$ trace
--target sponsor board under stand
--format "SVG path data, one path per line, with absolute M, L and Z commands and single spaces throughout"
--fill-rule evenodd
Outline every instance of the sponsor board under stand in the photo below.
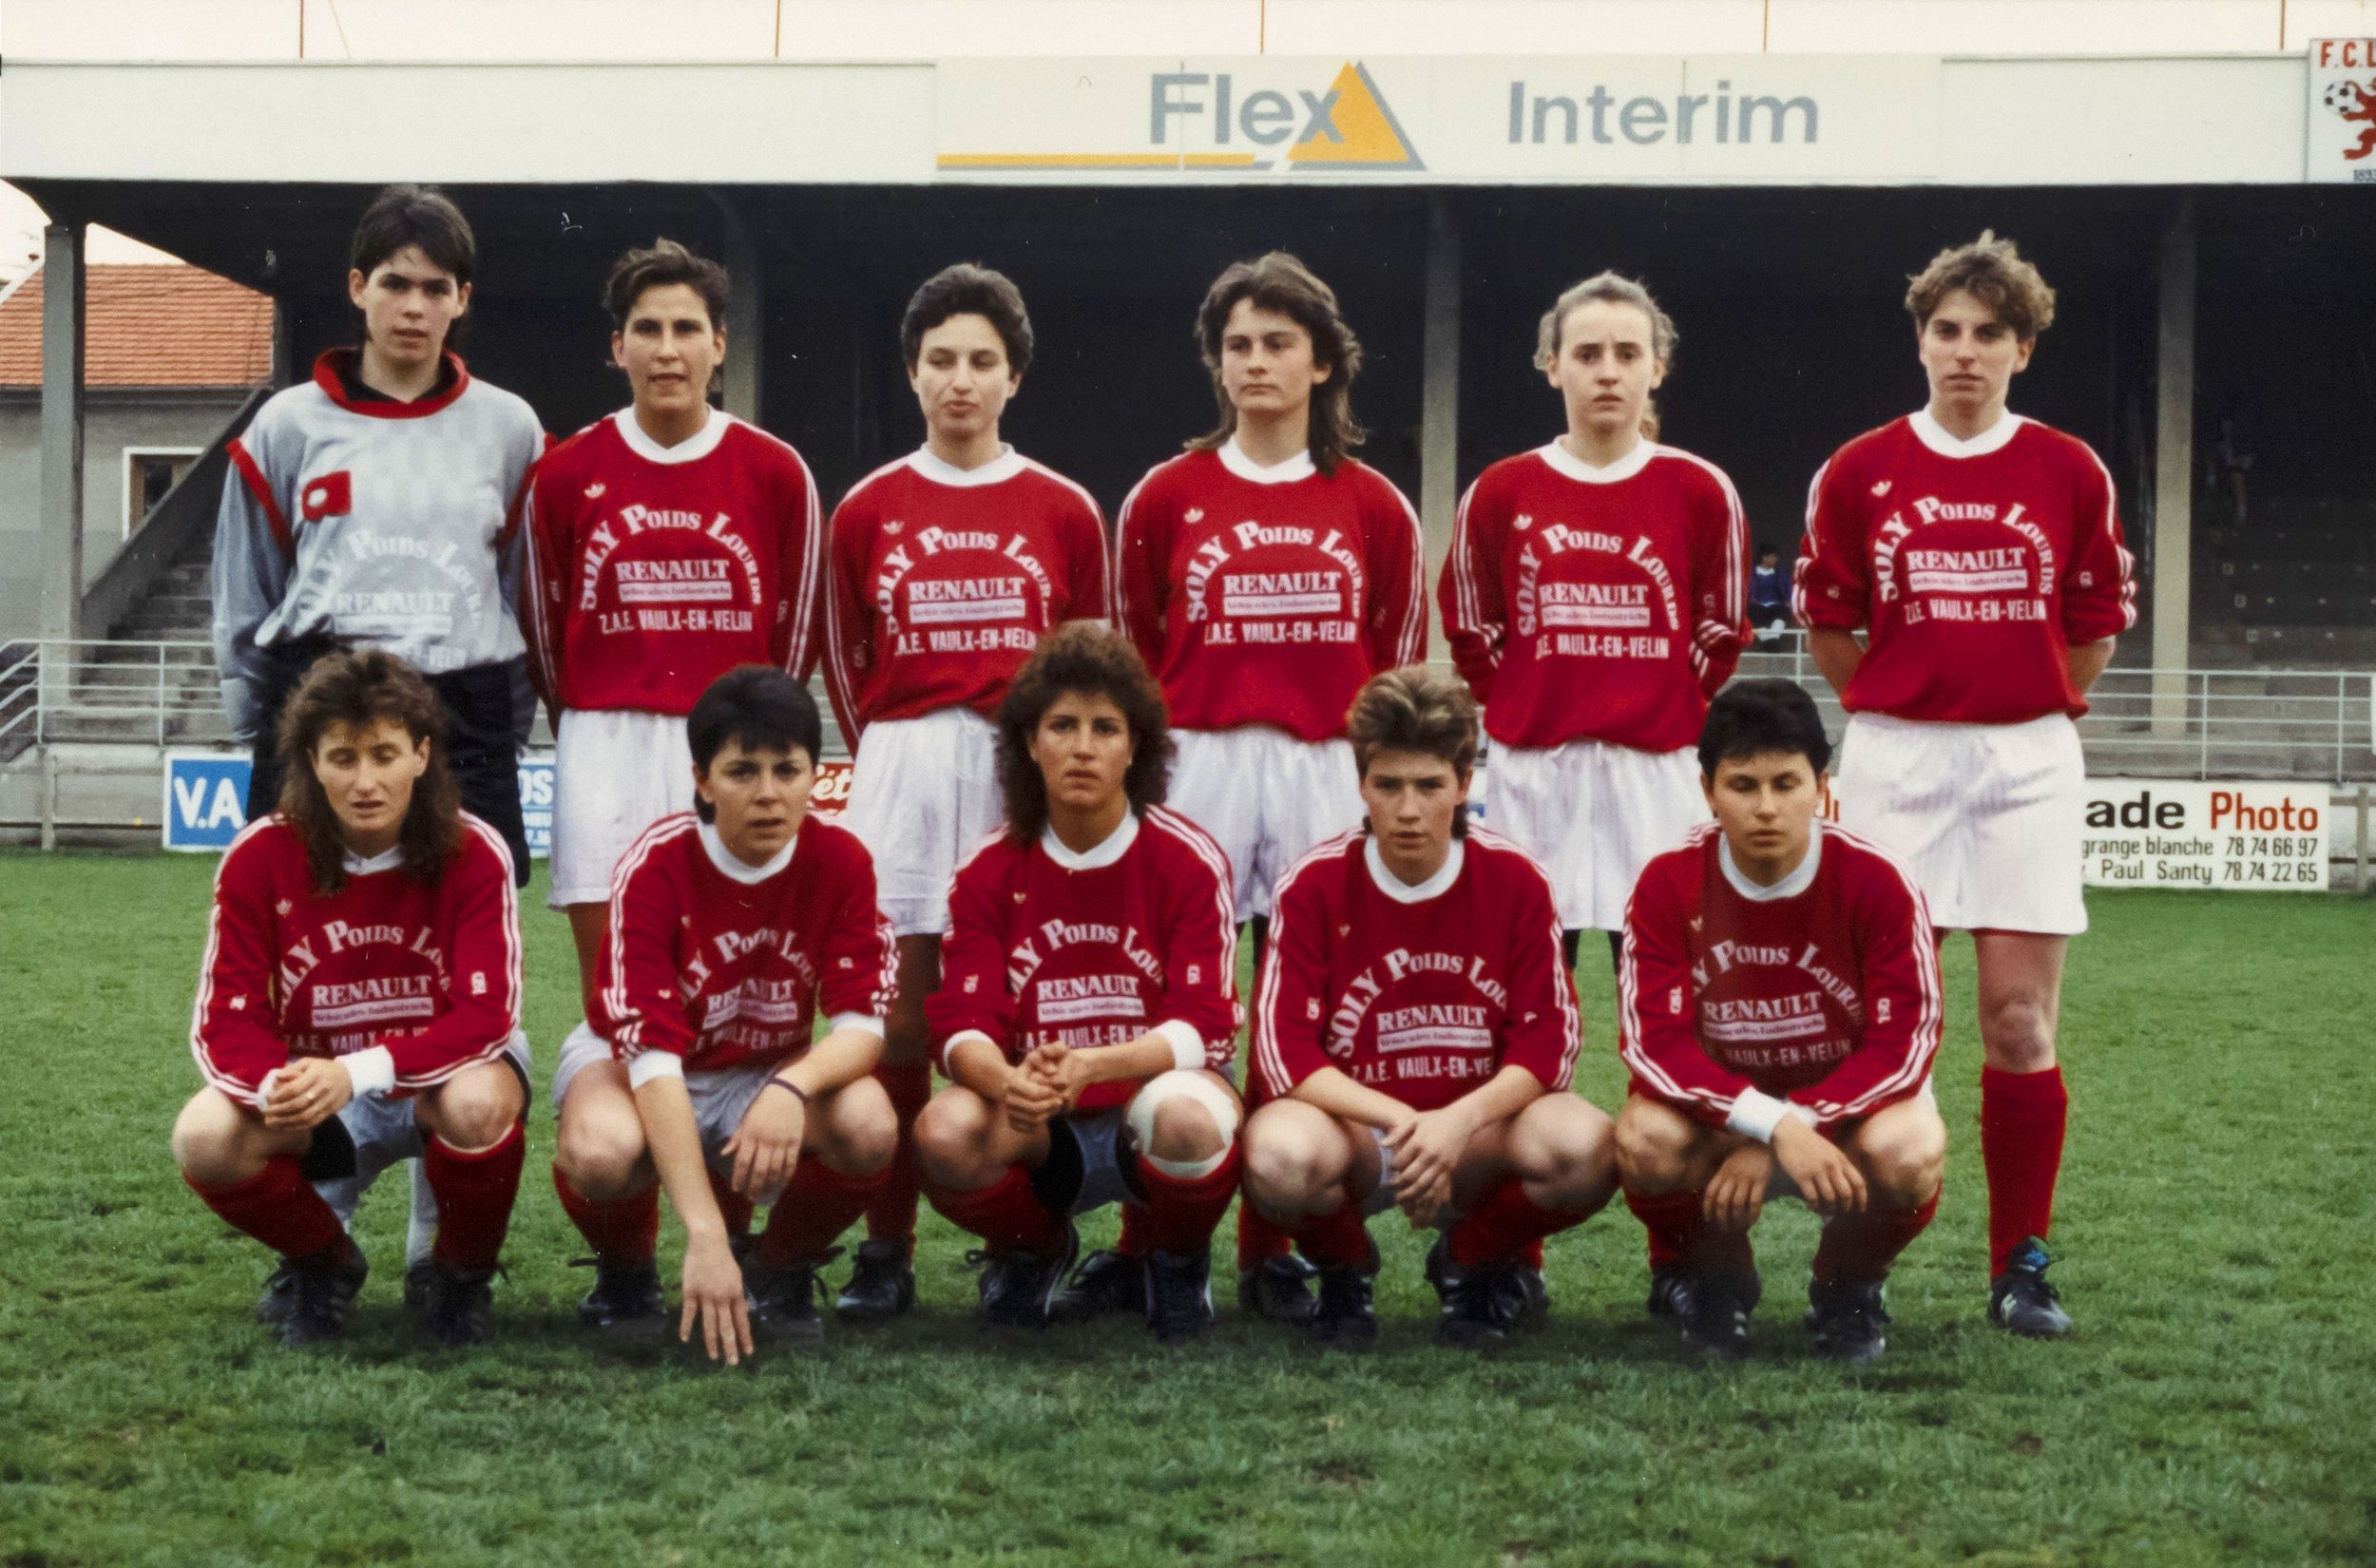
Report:
M 2221 889 L 2258 890 L 2323 890 L 2328 886 L 2329 792 L 2325 783 L 2189 781 L 2107 778 L 2087 780 L 2082 834 L 2083 879 L 2089 886 Z

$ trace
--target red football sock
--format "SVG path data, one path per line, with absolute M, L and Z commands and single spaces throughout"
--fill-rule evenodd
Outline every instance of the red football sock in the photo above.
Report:
M 1133 1199 L 1124 1201 L 1121 1207 L 1121 1218 L 1120 1232 L 1113 1250 L 1119 1256 L 1142 1259 L 1154 1249 L 1152 1217 L 1145 1206 Z
M 755 1257 L 762 1267 L 779 1268 L 796 1261 L 820 1258 L 865 1210 L 869 1199 L 885 1178 L 883 1173 L 861 1176 L 836 1172 L 813 1154 L 801 1155 L 793 1179 L 772 1208 Z
M 1237 1268 L 1241 1273 L 1257 1267 L 1270 1258 L 1289 1255 L 1293 1246 L 1293 1237 L 1290 1231 L 1264 1215 L 1252 1202 L 1239 1205 L 1236 1232 L 1236 1252 Z
M 338 1242 L 344 1232 L 335 1213 L 305 1179 L 296 1157 L 278 1156 L 270 1158 L 260 1174 L 244 1181 L 222 1186 L 203 1185 L 184 1175 L 184 1180 L 212 1211 L 233 1227 L 259 1240 L 277 1252 L 292 1258 L 315 1254 Z
M 929 1063 L 902 1064 L 881 1063 L 873 1074 L 891 1099 L 898 1127 L 899 1145 L 884 1180 L 876 1187 L 865 1208 L 868 1237 L 874 1241 L 897 1240 L 913 1255 L 918 1210 L 919 1180 L 915 1161 L 913 1129 L 917 1116 L 931 1097 L 931 1071 Z
M 1375 1254 L 1360 1205 L 1350 1201 L 1337 1210 L 1300 1220 L 1289 1229 L 1294 1242 L 1308 1259 L 1321 1267 L 1365 1267 L 1373 1261 Z
M 1142 1156 L 1137 1159 L 1137 1176 L 1147 1197 L 1145 1205 L 1125 1205 L 1124 1238 L 1143 1242 L 1145 1250 L 1201 1255 L 1208 1252 L 1214 1233 L 1237 1190 L 1240 1161 L 1237 1150 L 1232 1146 L 1217 1168 L 1200 1178 L 1183 1178 L 1164 1174 Z M 1145 1216 L 1134 1225 L 1134 1213 Z M 1145 1255 L 1120 1248 L 1127 1255 Z
M 2016 1073 L 1983 1067 L 1981 1120 L 1983 1156 L 1988 1193 L 1988 1225 L 1992 1275 L 2002 1273 L 2015 1248 L 2027 1236 L 2047 1236 L 2066 1129 L 2068 1098 L 2059 1066 L 2036 1073 Z
M 660 1216 L 659 1187 L 623 1197 L 599 1201 L 586 1198 L 574 1191 L 556 1163 L 552 1172 L 554 1188 L 563 1208 L 599 1259 L 607 1263 L 631 1265 L 651 1263 L 655 1256 Z
M 1937 1213 L 1939 1195 L 1935 1193 L 1926 1203 L 1911 1211 L 1873 1203 L 1862 1214 L 1837 1215 L 1824 1224 L 1811 1272 L 1816 1281 L 1838 1279 L 1875 1284 L 1885 1279 L 1894 1260 L 1928 1225 Z
M 1011 1166 L 990 1186 L 972 1192 L 948 1192 L 934 1188 L 927 1189 L 936 1210 L 960 1228 L 983 1238 L 995 1250 L 1010 1250 L 1040 1257 L 1055 1257 L 1064 1249 L 1063 1219 L 1049 1213 L 1032 1187 L 1029 1170 L 1019 1163 Z
M 1650 1233 L 1650 1252 L 1654 1269 L 1680 1267 L 1707 1272 L 1745 1278 L 1754 1272 L 1754 1258 L 1748 1235 L 1720 1231 L 1705 1222 L 1702 1206 L 1704 1194 L 1696 1191 L 1643 1195 L 1626 1192 L 1627 1205 Z
M 438 1221 L 433 1255 L 437 1261 L 461 1270 L 489 1270 L 497 1264 L 516 1199 L 525 1159 L 524 1123 L 515 1121 L 501 1140 L 484 1151 L 460 1151 L 433 1135 L 425 1139 L 422 1169 L 437 1200 Z
M 1537 1260 L 1542 1238 L 1581 1223 L 1591 1212 L 1567 1213 L 1545 1210 L 1526 1195 L 1522 1179 L 1510 1176 L 1448 1229 L 1449 1253 L 1454 1264 L 1466 1269 L 1484 1264 L 1526 1264 L 1530 1246 Z M 1539 1261 L 1528 1265 L 1540 1269 Z
M 734 1188 L 729 1176 L 713 1167 L 705 1167 L 710 1188 L 728 1235 L 733 1238 L 747 1235 L 753 1224 L 755 1206 L 753 1200 Z

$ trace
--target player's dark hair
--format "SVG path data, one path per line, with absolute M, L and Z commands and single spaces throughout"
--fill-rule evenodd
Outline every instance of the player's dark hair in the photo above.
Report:
M 1275 250 L 1251 261 L 1238 261 L 1223 271 L 1211 286 L 1196 317 L 1196 335 L 1201 357 L 1212 377 L 1220 420 L 1214 430 L 1188 443 L 1189 449 L 1216 450 L 1229 441 L 1236 431 L 1238 417 L 1222 383 L 1222 336 L 1232 311 L 1241 300 L 1290 317 L 1311 336 L 1315 364 L 1331 372 L 1312 392 L 1309 447 L 1315 468 L 1329 475 L 1367 436 L 1350 410 L 1350 389 L 1363 363 L 1360 342 L 1341 314 L 1335 293 L 1293 255 Z
M 689 287 L 700 297 L 714 331 L 723 326 L 730 288 L 729 275 L 723 266 L 671 239 L 658 238 L 651 246 L 627 251 L 614 262 L 604 286 L 604 303 L 616 330 L 623 332 L 638 299 L 649 289 L 680 284 Z
M 447 720 L 441 701 L 424 678 L 405 660 L 382 649 L 334 652 L 315 661 L 284 703 L 278 720 L 276 747 L 281 780 L 278 810 L 302 835 L 314 886 L 325 897 L 344 887 L 347 848 L 340 823 L 313 767 L 314 751 L 334 722 L 358 730 L 382 719 L 399 724 L 413 742 L 430 741 L 430 766 L 415 783 L 398 836 L 405 870 L 427 885 L 437 884 L 462 838 L 460 794 L 447 757 Z
M 1713 779 L 1719 764 L 1766 755 L 1794 754 L 1803 755 L 1818 774 L 1828 768 L 1832 750 L 1814 702 L 1802 687 L 1786 679 L 1759 679 L 1732 681 L 1712 700 L 1696 748 L 1702 778 Z
M 1465 777 L 1472 773 L 1479 747 L 1479 708 L 1466 683 L 1455 676 L 1416 664 L 1374 675 L 1357 693 L 1347 714 L 1346 730 L 1362 777 L 1377 754 L 1393 750 L 1440 757 Z M 1454 815 L 1454 836 L 1466 836 L 1468 814 L 1464 811 Z
M 1065 694 L 1105 697 L 1123 712 L 1134 752 L 1122 784 L 1132 810 L 1140 813 L 1164 800 L 1173 748 L 1163 694 L 1128 638 L 1101 622 L 1076 620 L 1047 632 L 1017 674 L 1001 703 L 997 723 L 997 766 L 1010 840 L 1021 847 L 1036 842 L 1047 824 L 1046 782 L 1029 746 L 1045 713 Z
M 980 315 L 988 320 L 1003 341 L 1011 375 L 1020 379 L 1031 364 L 1036 338 L 1020 291 L 1003 273 L 973 263 L 956 263 L 935 274 L 919 287 L 907 305 L 899 330 L 904 363 L 912 372 L 918 364 L 925 334 L 959 315 Z
M 351 242 L 351 267 L 368 277 L 380 264 L 408 245 L 417 246 L 431 263 L 453 276 L 458 284 L 469 284 L 474 276 L 476 253 L 473 232 L 456 205 L 435 187 L 402 182 L 382 188 L 359 219 Z
M 1606 270 L 1564 290 L 1539 321 L 1537 349 L 1532 362 L 1538 370 L 1547 371 L 1559 357 L 1565 317 L 1583 304 L 1600 302 L 1629 305 L 1642 312 L 1651 327 L 1651 350 L 1655 359 L 1671 366 L 1680 337 L 1674 322 L 1641 282 Z
M 2034 264 L 2022 257 L 2015 242 L 1986 230 L 1977 239 L 1941 251 L 1921 273 L 1911 276 L 1905 304 L 1920 332 L 1949 294 L 1960 290 L 1976 297 L 2022 342 L 2033 341 L 2053 324 L 2056 296 Z
M 698 699 L 686 719 L 689 749 L 696 771 L 705 776 L 713 760 L 731 739 L 748 752 L 804 750 L 814 767 L 821 755 L 822 720 L 814 700 L 806 688 L 782 670 L 769 665 L 744 664 L 717 678 Z M 696 795 L 696 812 L 702 822 L 714 821 L 715 808 Z

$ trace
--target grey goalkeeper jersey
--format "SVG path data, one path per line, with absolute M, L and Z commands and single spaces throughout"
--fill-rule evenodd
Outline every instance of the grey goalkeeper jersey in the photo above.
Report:
M 226 712 L 236 736 L 251 741 L 259 731 L 267 650 L 310 636 L 389 650 L 431 675 L 515 660 L 526 651 L 515 612 L 522 553 L 516 505 L 546 438 L 525 399 L 474 379 L 453 358 L 454 384 L 412 403 L 351 401 L 339 373 L 345 348 L 322 355 L 310 381 L 277 392 L 231 448 L 212 564 L 213 637 Z

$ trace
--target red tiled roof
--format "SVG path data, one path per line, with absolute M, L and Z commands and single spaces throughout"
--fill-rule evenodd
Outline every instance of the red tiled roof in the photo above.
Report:
M 93 265 L 86 269 L 86 384 L 89 387 L 248 387 L 269 380 L 274 313 L 270 297 L 192 265 L 174 263 Z M 0 387 L 23 388 L 40 385 L 44 273 L 36 272 L 0 305 Z

